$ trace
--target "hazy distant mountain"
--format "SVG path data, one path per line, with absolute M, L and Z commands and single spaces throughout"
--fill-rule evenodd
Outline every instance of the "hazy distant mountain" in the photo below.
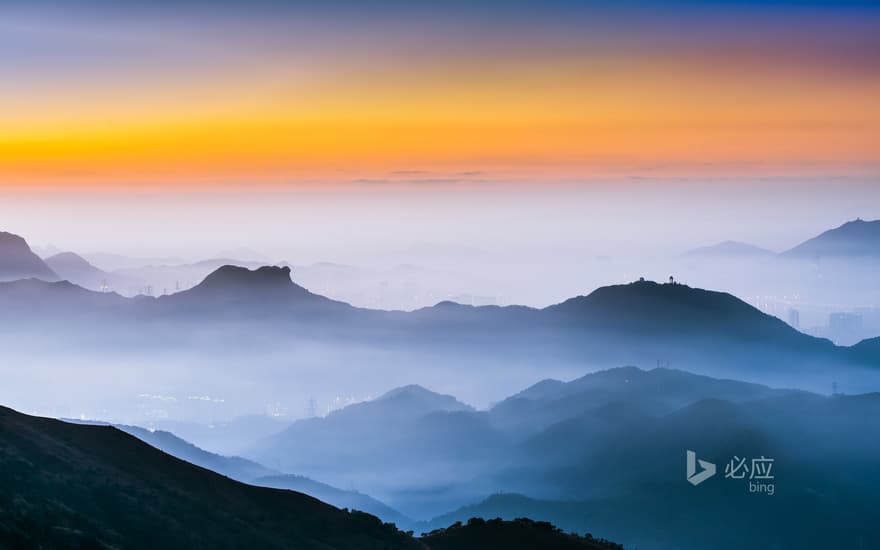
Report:
M 14 320 L 19 324 L 44 323 L 65 314 L 93 318 L 111 314 L 113 322 L 96 327 L 83 322 L 72 329 L 123 333 L 126 339 L 136 343 L 143 323 L 149 319 L 153 337 L 163 337 L 166 346 L 191 342 L 182 335 L 192 331 L 184 326 L 195 322 L 209 349 L 226 347 L 231 338 L 262 349 L 307 341 L 309 346 L 328 346 L 335 350 L 357 351 L 365 346 L 381 347 L 388 359 L 411 364 L 415 354 L 427 360 L 503 364 L 513 361 L 538 365 L 546 362 L 600 368 L 623 364 L 652 365 L 658 362 L 707 374 L 766 380 L 774 373 L 798 371 L 801 376 L 851 364 L 856 357 L 828 341 L 804 334 L 726 293 L 703 290 L 676 283 L 660 284 L 648 281 L 609 286 L 543 309 L 514 306 L 465 306 L 446 301 L 411 313 L 362 309 L 315 294 L 292 282 L 289 267 L 264 266 L 252 271 L 242 267 L 224 265 L 191 289 L 157 298 L 109 299 L 100 293 L 62 292 L 57 288 L 29 292 L 0 283 L 0 305 L 10 300 L 26 311 Z M 76 293 L 76 310 L 64 307 Z M 144 346 L 153 347 L 155 341 L 144 341 Z M 86 307 L 91 299 L 96 307 Z
M 868 221 L 858 219 L 843 224 L 839 227 L 827 231 L 783 253 L 783 257 L 794 258 L 822 258 L 855 259 L 880 258 L 880 220 Z
M 289 425 L 291 421 L 283 417 L 276 417 L 264 415 L 245 415 L 222 421 L 214 421 L 208 424 L 168 419 L 160 419 L 151 421 L 147 426 L 153 429 L 171 432 L 190 442 L 204 449 L 224 455 L 237 455 L 256 442 L 281 431 Z
M 47 281 L 57 281 L 59 278 L 41 258 L 32 252 L 26 241 L 21 237 L 12 233 L 0 232 L 0 281 L 11 281 L 20 279 L 35 278 Z
M 61 277 L 80 286 L 91 288 L 97 283 L 98 287 L 102 279 L 106 278 L 107 273 L 97 268 L 80 256 L 72 252 L 61 252 L 45 259 L 46 264 L 56 273 Z
M 64 251 L 53 244 L 52 243 L 43 246 L 35 245 L 31 244 L 30 246 L 32 251 L 40 257 L 44 259 Z
M 776 390 L 761 385 L 729 380 L 722 380 L 667 368 L 644 370 L 634 367 L 622 367 L 595 372 L 566 383 L 552 380 L 545 380 L 495 405 L 489 412 L 492 424 L 519 438 L 524 438 L 555 423 L 578 417 L 584 414 L 621 403 L 631 403 L 629 411 L 641 414 L 665 414 L 703 399 L 720 399 L 735 402 L 763 399 L 788 393 L 792 390 Z
M 728 257 L 733 258 L 756 257 L 769 257 L 776 254 L 769 250 L 761 248 L 751 244 L 734 241 L 725 241 L 711 246 L 701 247 L 685 252 L 684 256 L 695 257 Z
M 134 548 L 420 548 L 417 542 L 368 514 L 344 512 L 302 494 L 245 485 L 172 457 L 112 427 L 79 425 L 23 415 L 0 407 L 0 509 L 7 511 L 0 515 L 0 545 L 12 547 L 91 548 L 119 547 Z
M 348 406 L 325 416 L 296 421 L 286 429 L 257 444 L 248 455 L 260 460 L 265 459 L 264 463 L 283 470 L 309 473 L 322 471 L 328 460 L 353 459 L 361 464 L 408 459 L 398 454 L 405 447 L 408 457 L 424 454 L 428 449 L 419 448 L 417 441 L 422 436 L 437 437 L 423 430 L 430 421 L 442 422 L 441 418 L 454 413 L 470 413 L 474 409 L 450 396 L 435 393 L 418 386 L 412 385 L 393 390 L 374 400 Z
M 109 273 L 94 266 L 81 256 L 71 252 L 62 252 L 44 259 L 46 263 L 61 278 L 82 287 L 96 291 L 105 291 L 109 290 L 126 294 L 132 287 L 143 287 L 147 285 L 142 281 L 115 273 Z
M 838 547 L 872 547 L 880 541 L 880 526 L 869 520 L 880 481 L 875 475 L 880 448 L 880 394 L 829 397 L 695 375 L 677 370 L 621 368 L 591 374 L 570 382 L 544 381 L 483 412 L 463 410 L 447 414 L 457 418 L 456 423 L 405 422 L 412 410 L 408 403 L 383 400 L 351 406 L 334 414 L 347 422 L 319 419 L 294 424 L 289 431 L 272 440 L 281 459 L 301 460 L 316 453 L 325 472 L 354 479 L 359 485 L 382 484 L 407 514 L 411 508 L 429 510 L 427 503 L 461 501 L 476 488 L 486 495 L 504 491 L 533 497 L 498 496 L 413 528 L 430 529 L 473 516 L 550 520 L 567 530 L 592 532 L 626 543 L 627 547 L 690 550 L 761 547 L 770 535 L 784 548 L 824 549 Z M 733 457 L 771 457 L 775 462 L 775 495 L 750 494 L 748 480 L 724 479 L 724 466 Z M 687 448 L 719 466 L 718 476 L 695 488 L 684 480 L 684 461 Z M 735 520 L 721 526 L 710 519 L 724 514 Z M 441 475 L 449 470 L 464 478 L 457 484 Z M 358 426 L 359 412 L 370 420 Z M 401 484 L 397 492 L 386 487 L 393 483 Z M 382 414 L 370 417 L 371 405 Z M 272 461 L 270 448 L 263 449 Z
M 395 508 L 402 503 L 415 513 L 421 513 L 421 502 L 436 509 L 438 498 L 444 507 L 447 497 L 458 503 L 454 494 L 461 489 L 471 495 L 468 479 L 473 468 L 482 469 L 500 445 L 500 434 L 489 425 L 485 417 L 452 397 L 437 394 L 416 386 L 408 386 L 390 392 L 372 401 L 355 404 L 333 412 L 325 417 L 297 421 L 285 430 L 261 442 L 245 455 L 277 469 L 295 472 L 339 486 L 346 486 L 354 479 L 359 480 L 358 489 L 378 498 Z M 409 479 L 413 488 L 425 486 L 433 488 L 423 496 L 415 489 L 407 495 L 394 494 L 402 479 Z M 435 485 L 463 485 L 444 496 L 432 495 Z M 456 468 L 448 468 L 450 459 L 456 463 Z M 433 471 L 430 477 L 424 477 L 427 471 Z
M 424 530 L 474 516 L 512 518 L 524 516 L 551 521 L 566 530 L 583 531 L 589 529 L 632 547 L 683 550 L 759 548 L 772 539 L 780 548 L 821 549 L 844 547 L 873 547 L 880 543 L 880 527 L 872 520 L 874 496 L 880 487 L 874 466 L 880 458 L 880 415 L 880 394 L 826 397 L 798 392 L 778 392 L 769 396 L 736 403 L 717 399 L 699 400 L 665 414 L 645 414 L 636 395 L 547 426 L 543 432 L 504 454 L 514 459 L 500 462 L 493 475 L 499 491 L 540 495 L 539 499 L 507 494 L 497 495 L 417 527 Z M 750 493 L 749 480 L 725 478 L 725 466 L 736 457 L 773 459 L 774 495 Z M 717 465 L 718 474 L 696 488 L 684 480 L 685 450 L 694 449 L 701 458 Z M 657 388 L 656 401 L 674 389 L 672 385 Z M 721 515 L 729 519 L 723 525 L 711 522 Z

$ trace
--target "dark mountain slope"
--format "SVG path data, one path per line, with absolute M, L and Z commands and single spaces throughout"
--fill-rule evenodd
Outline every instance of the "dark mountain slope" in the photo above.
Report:
M 499 519 L 484 520 L 476 518 L 470 520 L 465 524 L 456 524 L 444 529 L 437 530 L 427 534 L 421 539 L 437 550 L 480 550 L 492 547 L 503 548 L 507 550 L 532 550 L 540 548 L 542 550 L 623 550 L 622 546 L 608 541 L 595 539 L 589 535 L 583 537 L 563 532 L 547 522 L 537 522 L 523 518 L 506 521 Z
M 353 491 L 347 491 L 330 486 L 302 476 L 283 474 L 265 467 L 255 462 L 236 456 L 224 456 L 206 451 L 184 440 L 169 432 L 160 430 L 149 430 L 135 426 L 115 425 L 114 427 L 132 435 L 158 449 L 192 464 L 218 473 L 239 481 L 259 486 L 298 491 L 340 508 L 362 511 L 376 516 L 387 522 L 391 522 L 403 527 L 412 521 L 403 515 L 368 495 Z M 65 420 L 77 424 L 110 425 L 102 422 Z
M 45 262 L 32 252 L 26 241 L 20 236 L 10 233 L 0 231 L 0 281 L 9 281 L 30 278 L 36 278 L 48 281 L 57 281 L 58 277 Z
M 242 482 L 252 483 L 254 479 L 266 476 L 277 475 L 280 473 L 249 460 L 234 456 L 224 456 L 206 451 L 180 438 L 169 432 L 160 430 L 152 431 L 134 426 L 114 426 L 119 429 L 130 434 L 164 452 L 193 464 L 213 471 Z
M 77 424 L 28 416 L 0 406 L 0 548 L 19 549 L 60 548 L 80 549 L 143 548 L 195 549 L 254 548 L 378 550 L 448 548 L 508 549 L 513 548 L 616 548 L 609 544 L 563 535 L 550 525 L 521 520 L 516 522 L 471 522 L 464 531 L 458 525 L 418 540 L 366 513 L 340 510 L 297 492 L 245 485 L 170 456 L 113 427 Z
M 419 544 L 368 514 L 343 512 L 312 498 L 293 492 L 248 486 L 171 457 L 112 427 L 78 425 L 24 415 L 0 407 L 0 510 L 0 542 L 11 548 L 44 547 L 199 548 L 419 548 Z

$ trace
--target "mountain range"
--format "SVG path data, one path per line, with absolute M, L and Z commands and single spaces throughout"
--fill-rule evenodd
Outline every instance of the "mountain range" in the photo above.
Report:
M 684 256 L 696 258 L 767 258 L 775 256 L 784 259 L 819 259 L 854 260 L 880 258 L 880 220 L 869 221 L 857 219 L 845 223 L 836 228 L 830 229 L 791 248 L 778 254 L 752 244 L 735 241 L 724 241 L 714 245 L 697 248 L 685 252 Z
M 547 548 L 599 550 L 618 550 L 622 547 L 607 541 L 565 534 L 547 523 L 524 521 L 469 522 L 467 526 L 457 524 L 418 539 L 364 512 L 340 510 L 302 493 L 243 484 L 163 453 L 132 436 L 110 426 L 83 425 L 24 415 L 0 406 L 0 546 L 7 548 L 192 548 L 379 549 L 408 548 L 425 550 L 453 548 Z
M 845 258 L 861 259 L 880 258 L 880 220 L 868 221 L 856 219 L 821 234 L 798 245 L 782 254 L 786 258 L 805 258 L 809 259 L 822 258 L 836 259 Z
M 139 345 L 152 348 L 159 342 L 166 350 L 175 347 L 185 326 L 196 323 L 207 349 L 219 349 L 232 339 L 255 346 L 307 340 L 310 344 L 338 348 L 340 341 L 381 347 L 401 360 L 413 354 L 452 361 L 471 360 L 552 362 L 563 365 L 610 367 L 622 364 L 650 365 L 660 362 L 702 372 L 770 382 L 773 376 L 798 370 L 803 376 L 838 370 L 843 379 L 850 365 L 877 367 L 880 357 L 870 353 L 852 353 L 825 340 L 808 336 L 726 293 L 703 290 L 676 283 L 658 283 L 642 280 L 628 284 L 608 286 L 543 309 L 514 306 L 465 306 L 446 301 L 411 313 L 361 309 L 317 295 L 292 282 L 289 267 L 266 266 L 255 269 L 223 265 L 192 289 L 156 298 L 142 296 L 129 299 L 110 293 L 91 292 L 65 282 L 50 283 L 32 279 L 0 284 L 1 325 L 5 319 L 20 331 L 36 325 L 45 332 L 57 324 L 69 335 L 81 330 L 113 334 L 137 347 L 144 323 L 151 327 L 150 340 Z
M 248 486 L 172 457 L 113 427 L 77 425 L 48 419 L 27 416 L 0 407 L 0 510 L 0 544 L 13 548 L 160 548 L 424 548 L 419 542 L 368 514 L 342 511 L 300 493 Z
M 303 476 L 286 474 L 266 467 L 253 461 L 236 456 L 226 456 L 206 451 L 168 431 L 146 429 L 136 426 L 112 425 L 116 428 L 137 438 L 163 452 L 192 464 L 212 471 L 238 481 L 258 486 L 292 490 L 306 494 L 337 507 L 365 512 L 402 527 L 409 525 L 413 521 L 367 494 L 339 489 Z M 99 425 L 111 425 L 103 422 L 72 420 L 65 420 L 76 424 Z
M 822 396 L 805 392 L 711 378 L 665 368 L 646 370 L 628 367 L 598 372 L 567 382 L 546 379 L 484 411 L 435 409 L 441 397 L 422 389 L 413 394 L 423 405 L 402 404 L 399 408 L 382 399 L 353 406 L 323 418 L 295 422 L 291 428 L 258 444 L 251 456 L 265 462 L 278 461 L 283 467 L 353 478 L 403 512 L 442 509 L 457 500 L 461 508 L 411 526 L 418 531 L 428 531 L 471 517 L 545 520 L 577 532 L 593 529 L 630 547 L 687 550 L 765 547 L 769 541 L 783 548 L 873 547 L 880 542 L 880 529 L 872 519 L 874 496 L 880 488 L 875 466 L 880 457 L 880 394 Z M 751 493 L 748 481 L 725 477 L 724 468 L 735 457 L 765 457 L 774 462 L 774 495 Z M 718 474 L 697 488 L 685 481 L 685 451 L 691 449 L 718 467 Z M 374 441 L 378 427 L 365 432 L 358 415 L 370 416 L 371 426 L 388 426 L 379 442 Z M 444 475 L 456 471 L 458 480 Z

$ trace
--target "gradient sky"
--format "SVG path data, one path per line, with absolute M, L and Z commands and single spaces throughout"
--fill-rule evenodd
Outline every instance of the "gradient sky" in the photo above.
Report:
M 399 2 L 256 2 L 32 2 L 0 4 L 0 192 L 79 192 L 325 189 L 378 186 L 582 183 L 648 177 L 676 178 L 835 177 L 874 181 L 880 172 L 880 9 L 876 2 L 689 2 L 486 2 L 475 8 L 466 2 L 421 3 Z

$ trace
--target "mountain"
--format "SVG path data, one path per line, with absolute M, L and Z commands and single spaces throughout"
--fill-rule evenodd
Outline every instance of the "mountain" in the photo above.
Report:
M 91 290 L 102 291 L 118 287 L 124 284 L 115 274 L 108 273 L 94 266 L 82 257 L 72 252 L 61 252 L 45 259 L 46 264 L 61 278 L 77 285 Z
M 387 522 L 392 522 L 402 527 L 411 522 L 408 518 L 370 496 L 358 492 L 342 490 L 302 476 L 283 474 L 265 467 L 255 462 L 236 456 L 224 456 L 206 451 L 184 440 L 169 432 L 158 430 L 148 430 L 137 426 L 113 425 L 118 429 L 133 436 L 163 452 L 192 464 L 215 472 L 241 482 L 259 486 L 291 490 L 306 494 L 337 507 L 362 511 L 376 516 Z M 87 424 L 110 425 L 105 423 L 66 420 L 78 424 Z
M 871 363 L 880 362 L 880 337 L 874 337 L 876 338 L 867 339 L 860 342 L 850 348 L 852 355 L 862 362 L 865 363 Z
M 264 415 L 245 415 L 222 421 L 214 421 L 209 424 L 168 419 L 156 419 L 149 422 L 146 427 L 158 431 L 167 431 L 173 433 L 203 449 L 224 455 L 237 455 L 257 441 L 279 432 L 289 425 L 291 421 L 280 417 L 276 417 Z
M 113 427 L 77 425 L 54 420 L 28 416 L 0 407 L 0 510 L 0 545 L 11 547 L 152 548 L 420 548 L 417 542 L 370 515 L 339 510 L 300 493 L 248 486 L 172 457 Z
M 572 533 L 566 533 L 546 522 L 537 522 L 523 518 L 506 521 L 499 519 L 486 520 L 473 518 L 465 524 L 458 523 L 446 528 L 433 531 L 422 537 L 423 541 L 436 550 L 481 550 L 495 546 L 509 550 L 532 550 L 538 548 L 545 550 L 623 550 L 623 546 L 603 539 L 596 539 L 589 534 L 583 537 Z
M 57 281 L 58 277 L 45 262 L 32 252 L 26 241 L 21 237 L 12 233 L 0 232 L 0 281 L 11 281 L 20 279 L 35 278 L 47 281 Z
M 577 297 L 544 309 L 541 313 L 557 344 L 594 363 L 652 364 L 659 360 L 713 375 L 735 374 L 740 379 L 747 370 L 812 370 L 818 365 L 846 361 L 831 342 L 800 333 L 779 319 L 764 313 L 728 293 L 699 289 L 676 283 L 659 284 L 651 281 L 638 281 L 628 284 L 602 287 L 585 296 Z M 766 366 L 752 369 L 742 367 L 749 364 Z
M 773 256 L 775 253 L 769 250 L 761 248 L 751 244 L 734 241 L 724 241 L 714 245 L 697 248 L 685 252 L 684 256 L 693 257 L 712 257 L 716 258 L 721 257 L 739 258 L 752 257 L 756 258 Z
M 213 471 L 233 479 L 247 483 L 252 483 L 255 479 L 267 476 L 278 475 L 279 473 L 252 461 L 240 457 L 220 455 L 206 451 L 180 438 L 169 432 L 158 430 L 152 431 L 140 427 L 116 425 L 115 427 L 137 438 L 166 453 L 190 463 Z
M 856 547 L 880 541 L 880 528 L 868 519 L 873 513 L 871 502 L 880 485 L 875 469 L 880 453 L 880 394 L 832 397 L 692 374 L 675 369 L 622 367 L 594 373 L 566 382 L 546 379 L 484 411 L 468 410 L 440 413 L 382 399 L 345 408 L 324 419 L 298 422 L 260 449 L 265 461 L 289 460 L 308 469 L 319 463 L 323 479 L 349 479 L 401 512 L 416 518 L 432 517 L 431 510 L 457 510 L 428 522 L 411 524 L 414 529 L 429 530 L 471 517 L 546 520 L 572 532 L 594 531 L 635 548 L 684 549 L 760 547 L 771 538 L 784 548 L 817 548 Z M 734 457 L 772 457 L 778 470 L 774 496 L 750 493 L 748 482 L 723 478 L 724 465 Z M 685 481 L 683 461 L 688 448 L 719 467 L 717 477 L 696 489 Z M 725 513 L 736 519 L 723 529 L 710 519 Z M 458 483 L 445 474 L 452 471 L 459 477 Z M 437 415 L 456 421 L 437 422 Z
M 0 347 L 6 355 L 31 353 L 34 346 L 53 346 L 60 361 L 85 354 L 102 359 L 95 366 L 125 365 L 131 376 L 113 377 L 115 389 L 87 387 L 88 392 L 109 394 L 128 380 L 179 380 L 181 362 L 190 359 L 205 364 L 206 371 L 188 370 L 192 387 L 205 384 L 247 406 L 229 414 L 263 409 L 281 387 L 304 388 L 333 374 L 336 395 L 366 396 L 384 390 L 380 380 L 430 380 L 439 371 L 469 387 L 468 400 L 488 395 L 497 400 L 547 376 L 564 377 L 621 365 L 666 365 L 707 375 L 775 385 L 786 379 L 801 389 L 825 391 L 834 379 L 848 391 L 869 389 L 880 377 L 880 357 L 853 354 L 849 349 L 800 332 L 727 293 L 704 290 L 681 284 L 645 281 L 609 286 L 543 309 L 514 306 L 468 306 L 445 302 L 413 312 L 367 310 L 325 298 L 292 282 L 289 267 L 247 268 L 228 266 L 217 269 L 192 289 L 156 298 L 144 296 L 129 299 L 110 293 L 90 292 L 66 283 L 47 283 L 36 280 L 0 283 Z M 469 422 L 474 432 L 486 432 L 484 421 L 449 413 L 432 417 L 424 422 Z M 339 486 L 349 485 L 305 470 L 267 463 L 272 468 L 304 474 Z M 202 407 L 206 419 L 230 416 Z M 165 405 L 155 408 L 154 418 L 169 418 Z M 289 403 L 305 403 L 309 395 L 298 394 Z M 179 401 L 174 407 L 192 409 L 196 403 Z M 123 390 L 139 395 L 142 391 L 129 386 Z M 242 395 L 243 383 L 254 390 Z
M 772 540 L 773 547 L 823 550 L 833 548 L 872 548 L 880 544 L 880 528 L 872 518 L 876 515 L 873 506 L 880 483 L 875 466 L 880 456 L 880 394 L 825 397 L 804 392 L 779 392 L 737 403 L 718 399 L 701 399 L 667 413 L 649 414 L 640 409 L 637 398 L 613 403 L 546 426 L 545 430 L 504 453 L 508 460 L 496 462 L 491 476 L 496 480 L 496 494 L 418 526 L 423 530 L 472 517 L 511 519 L 521 517 L 550 521 L 566 530 L 581 532 L 590 528 L 630 547 L 681 550 L 763 548 Z M 751 466 L 753 457 L 771 459 L 773 494 L 755 491 L 749 476 L 739 480 L 726 475 L 726 467 L 739 456 Z M 701 459 L 716 464 L 717 474 L 695 488 L 685 481 L 685 450 L 694 450 Z M 722 516 L 728 519 L 722 525 L 711 520 Z
M 489 425 L 485 417 L 452 397 L 435 393 L 418 386 L 406 386 L 389 392 L 374 400 L 351 405 L 322 417 L 296 421 L 285 430 L 256 444 L 245 456 L 279 470 L 295 472 L 339 486 L 348 486 L 352 480 L 359 480 L 357 488 L 397 509 L 405 505 L 409 511 L 421 513 L 423 505 L 433 509 L 457 501 L 456 492 L 460 489 L 472 495 L 468 477 L 475 468 L 481 469 L 500 444 L 500 434 Z M 446 485 L 445 495 L 437 496 L 431 489 L 424 495 L 412 487 Z M 396 490 L 407 484 L 411 489 L 402 494 Z M 429 477 L 423 477 L 428 470 L 435 472 Z M 457 467 L 449 468 L 450 461 L 454 461 Z
M 281 314 L 324 314 L 348 311 L 352 306 L 312 293 L 291 281 L 291 267 L 263 266 L 253 270 L 244 267 L 224 265 L 211 273 L 200 283 L 193 288 L 159 298 L 159 305 L 172 311 L 183 309 L 189 314 L 223 309 L 226 316 L 230 313 L 243 316 L 275 316 Z
M 674 369 L 660 368 L 645 370 L 634 367 L 621 367 L 591 373 L 567 383 L 553 380 L 542 381 L 496 404 L 488 413 L 493 425 L 521 439 L 559 422 L 579 417 L 590 412 L 626 403 L 626 411 L 611 411 L 615 414 L 667 414 L 695 402 L 706 399 L 717 399 L 735 402 L 743 402 L 787 394 L 793 390 L 779 390 L 760 385 L 731 380 L 722 380 Z
M 362 511 L 378 517 L 384 521 L 393 523 L 402 529 L 407 529 L 412 520 L 376 499 L 366 494 L 351 490 L 343 490 L 314 480 L 303 476 L 286 474 L 261 477 L 253 480 L 251 484 L 266 487 L 291 490 L 306 494 L 337 507 Z
M 418 540 L 367 513 L 341 510 L 298 492 L 246 485 L 173 457 L 114 427 L 76 424 L 30 416 L 0 406 L 0 548 L 180 548 L 375 549 L 518 548 L 516 540 L 535 548 L 620 548 L 591 538 L 565 536 L 551 525 L 521 520 L 514 522 L 470 522 L 464 531 L 458 524 Z M 593 543 L 598 546 L 572 546 L 572 541 Z
M 875 259 L 880 258 L 880 220 L 868 221 L 857 219 L 845 223 L 838 227 L 827 231 L 798 245 L 782 254 L 782 257 L 814 259 L 818 258 L 845 259 Z
M 437 438 L 438 434 L 424 429 L 427 423 L 440 423 L 458 414 L 474 412 L 472 408 L 458 401 L 452 396 L 438 394 L 416 385 L 410 385 L 393 390 L 371 401 L 354 404 L 332 412 L 325 417 L 318 417 L 297 421 L 282 431 L 259 443 L 246 455 L 283 470 L 301 472 L 321 472 L 332 461 L 358 461 L 357 467 L 388 466 L 397 461 L 410 458 L 399 453 L 404 452 L 410 456 L 425 454 L 431 448 L 419 447 L 419 443 L 425 436 Z

